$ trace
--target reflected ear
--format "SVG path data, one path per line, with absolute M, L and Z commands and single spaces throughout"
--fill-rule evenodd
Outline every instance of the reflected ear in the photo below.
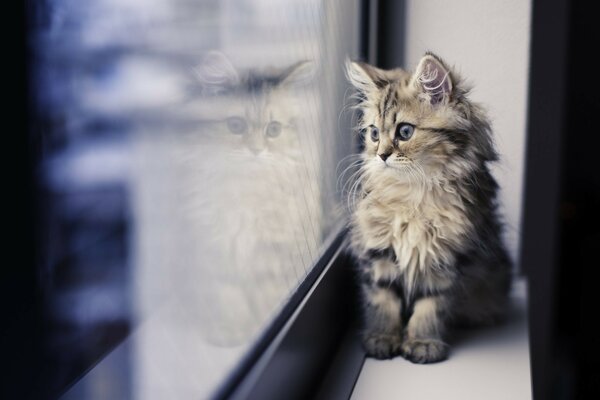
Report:
M 281 73 L 280 80 L 280 85 L 293 87 L 300 87 L 307 85 L 313 81 L 316 74 L 316 64 L 312 61 L 300 61 L 287 68 Z
M 193 68 L 193 72 L 198 82 L 201 86 L 203 92 L 210 94 L 214 94 L 222 92 L 238 84 L 240 79 L 236 70 L 227 57 L 223 53 L 216 51 L 211 51 L 206 54 L 201 63 Z
M 376 91 L 388 82 L 385 71 L 366 63 L 350 61 L 347 58 L 345 63 L 347 80 L 359 91 L 365 94 Z
M 449 101 L 453 87 L 450 71 L 439 58 L 431 53 L 427 53 L 420 61 L 412 78 L 412 84 L 416 86 L 423 96 L 422 97 L 426 99 L 433 105 Z

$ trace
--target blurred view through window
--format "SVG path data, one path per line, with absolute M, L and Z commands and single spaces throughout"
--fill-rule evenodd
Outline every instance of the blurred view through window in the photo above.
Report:
M 116 389 L 138 399 L 205 398 L 211 395 L 289 298 L 324 251 L 325 242 L 345 221 L 337 175 L 351 149 L 348 115 L 342 111 L 346 89 L 342 67 L 345 56 L 356 57 L 358 45 L 358 1 L 282 0 L 40 0 L 34 7 L 33 48 L 37 134 L 43 139 L 38 174 L 41 184 L 42 250 L 42 280 L 49 321 L 49 348 L 59 368 L 49 371 L 57 385 L 68 383 L 116 345 L 117 365 L 82 389 L 88 398 L 110 398 Z

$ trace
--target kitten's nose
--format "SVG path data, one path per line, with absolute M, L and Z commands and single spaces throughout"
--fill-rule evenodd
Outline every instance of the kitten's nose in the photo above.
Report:
M 246 143 L 247 147 L 254 155 L 258 155 L 259 154 L 264 150 L 265 150 L 266 145 L 264 137 L 261 135 L 255 135 L 248 138 Z
M 393 153 L 391 152 L 386 152 L 388 153 L 383 153 L 379 154 L 380 158 L 385 162 L 388 157 Z
M 264 148 L 265 147 L 253 146 L 249 146 L 249 150 L 250 150 L 252 154 L 257 155 L 258 155 L 263 152 Z

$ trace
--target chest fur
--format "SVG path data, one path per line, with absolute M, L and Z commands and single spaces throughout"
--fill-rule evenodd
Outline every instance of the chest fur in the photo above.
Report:
M 393 249 L 396 256 L 396 265 L 398 272 L 412 275 L 419 271 L 424 274 L 428 269 L 440 269 L 453 263 L 456 249 L 460 247 L 471 226 L 466 214 L 465 204 L 457 193 L 439 188 L 432 188 L 418 192 L 399 189 L 397 194 L 387 192 L 385 197 L 373 192 L 368 195 L 360 202 L 354 215 L 353 228 L 353 248 L 360 254 L 373 249 Z

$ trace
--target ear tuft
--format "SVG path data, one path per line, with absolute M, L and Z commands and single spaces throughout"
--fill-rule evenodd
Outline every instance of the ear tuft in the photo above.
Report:
M 413 76 L 413 84 L 417 86 L 425 98 L 433 105 L 448 101 L 452 93 L 453 87 L 450 71 L 439 58 L 431 53 L 427 53 L 420 61 Z
M 226 90 L 230 87 L 236 85 L 239 81 L 239 76 L 235 68 L 224 53 L 217 51 L 209 51 L 204 57 L 201 63 L 197 65 L 193 68 L 193 73 L 203 92 L 209 94 L 215 94 Z
M 280 84 L 283 86 L 298 87 L 302 87 L 314 81 L 317 74 L 317 67 L 314 61 L 300 61 L 287 68 L 281 73 L 280 80 Z
M 388 81 L 385 74 L 385 71 L 366 63 L 351 61 L 347 58 L 345 63 L 346 71 L 346 76 L 350 83 L 359 91 L 366 94 L 377 90 L 383 86 Z
M 345 64 L 345 68 L 346 76 L 351 85 L 355 88 L 361 92 L 366 92 L 373 89 L 374 84 L 364 69 L 360 65 L 358 62 L 351 61 L 348 59 L 346 59 Z

